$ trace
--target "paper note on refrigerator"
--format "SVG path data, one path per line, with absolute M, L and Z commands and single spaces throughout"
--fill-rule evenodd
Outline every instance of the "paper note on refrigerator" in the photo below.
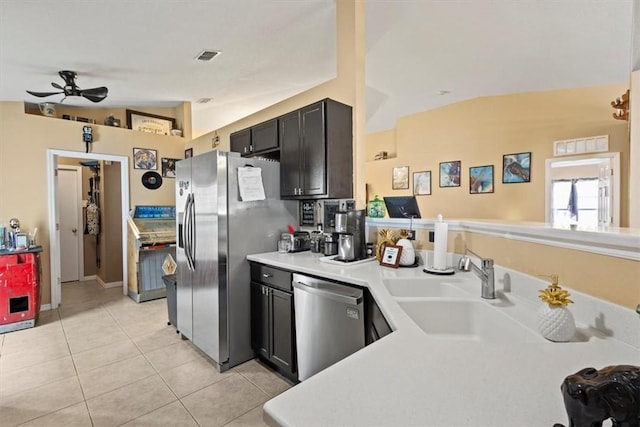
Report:
M 241 201 L 250 201 L 265 200 L 266 198 L 262 178 L 261 168 L 255 167 L 240 167 L 238 170 L 238 177 L 239 189 Z

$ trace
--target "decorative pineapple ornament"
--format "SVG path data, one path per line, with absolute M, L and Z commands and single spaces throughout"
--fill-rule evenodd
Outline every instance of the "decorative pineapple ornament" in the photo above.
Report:
M 386 245 L 395 245 L 396 238 L 394 232 L 388 229 L 383 229 L 378 232 L 379 237 L 376 248 L 376 258 L 379 262 L 382 258 L 383 251 Z
M 567 307 L 569 303 L 574 303 L 569 298 L 569 293 L 558 285 L 558 275 L 550 275 L 552 282 L 546 289 L 540 291 L 539 297 L 545 304 L 539 311 L 538 316 L 538 328 L 540 332 L 546 339 L 556 342 L 567 342 L 575 335 L 576 329 L 574 317 Z
M 403 247 L 401 254 L 399 264 L 402 266 L 409 266 L 415 263 L 415 251 L 411 241 L 408 238 L 410 234 L 409 230 L 402 229 L 400 232 L 400 238 L 395 245 Z

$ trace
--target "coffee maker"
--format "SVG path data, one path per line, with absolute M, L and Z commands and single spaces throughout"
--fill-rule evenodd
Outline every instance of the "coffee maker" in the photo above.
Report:
M 338 255 L 337 259 L 345 262 L 361 260 L 367 257 L 366 252 L 365 229 L 365 210 L 350 210 L 345 212 L 337 212 L 335 218 L 335 228 L 338 240 Z

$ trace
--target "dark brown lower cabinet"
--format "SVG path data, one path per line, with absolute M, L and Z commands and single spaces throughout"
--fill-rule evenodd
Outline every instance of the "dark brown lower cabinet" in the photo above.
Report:
M 291 273 L 259 264 L 251 263 L 251 313 L 252 335 L 252 347 L 259 357 L 274 366 L 280 373 L 297 382 L 294 309 L 291 279 Z

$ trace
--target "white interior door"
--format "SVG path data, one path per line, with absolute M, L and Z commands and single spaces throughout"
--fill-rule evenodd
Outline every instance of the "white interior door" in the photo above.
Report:
M 58 169 L 58 189 L 57 193 L 58 199 L 60 248 L 61 278 L 61 282 L 77 281 L 80 280 L 80 245 L 82 236 L 80 211 L 81 207 L 80 203 L 81 185 L 81 172 L 79 168 L 60 166 Z

